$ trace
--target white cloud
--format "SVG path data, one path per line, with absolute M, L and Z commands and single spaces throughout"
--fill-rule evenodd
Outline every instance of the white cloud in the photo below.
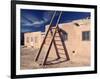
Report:
M 33 25 L 42 24 L 45 22 L 42 20 L 41 21 L 37 21 L 33 22 Z
M 40 19 L 38 19 L 38 17 L 32 15 L 28 15 L 25 18 L 27 20 L 27 22 L 24 20 L 22 22 L 24 22 L 22 25 L 24 26 L 30 26 L 30 27 L 33 27 L 34 26 L 34 27 L 41 27 L 41 25 L 47 23 L 51 19 L 51 16 L 52 16 L 53 12 L 45 12 L 41 18 L 41 20 Z M 28 22 L 29 19 L 31 22 Z M 24 21 L 25 21 L 25 22 Z M 31 23 L 32 22 L 32 23 Z
M 46 22 L 42 20 L 38 21 L 34 21 L 33 23 L 24 23 L 23 26 L 31 26 L 38 27 L 42 27 L 40 26 Z

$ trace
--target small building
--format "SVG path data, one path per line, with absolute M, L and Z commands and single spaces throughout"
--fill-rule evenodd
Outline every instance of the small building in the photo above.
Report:
M 65 42 L 67 49 L 69 53 L 72 58 L 70 59 L 72 59 L 74 60 L 75 58 L 73 59 L 73 55 L 74 57 L 76 56 L 76 59 L 81 57 L 82 58 L 83 57 L 83 62 L 85 60 L 84 57 L 85 58 L 90 61 L 86 61 L 89 62 L 90 62 L 91 52 L 91 36 L 90 38 L 91 34 L 90 36 L 91 31 L 90 28 L 91 24 L 90 26 L 91 22 L 90 24 L 90 19 L 87 18 L 87 19 L 78 20 L 68 23 L 61 24 L 59 25 L 61 29 L 63 29 L 67 34 L 67 40 L 65 40 Z
M 86 18 L 84 19 L 77 20 L 67 23 L 63 23 L 59 24 L 59 26 L 62 32 L 62 37 L 64 40 L 68 53 L 73 64 L 74 61 L 75 63 L 76 64 L 82 64 L 82 65 L 84 64 L 85 66 L 90 65 L 91 61 L 91 29 L 90 25 L 91 27 L 91 22 L 90 18 Z M 28 32 L 24 34 L 24 46 L 28 47 L 39 48 L 40 48 L 42 42 L 44 38 L 46 32 L 49 26 L 50 25 L 46 25 L 45 33 L 43 32 Z M 53 54 L 54 51 L 55 53 L 55 49 L 53 45 L 51 51 L 52 53 L 50 55 L 53 56 L 57 56 Z M 51 43 L 50 42 L 51 35 L 50 38 L 47 38 L 49 39 L 44 42 L 47 43 L 49 43 L 47 42 Z M 49 45 L 47 44 L 46 48 Z M 64 52 L 62 51 L 60 51 L 60 52 Z M 59 48 L 58 50 L 59 52 Z
M 66 45 L 66 47 L 71 57 L 73 57 L 73 55 L 77 57 L 78 56 L 82 55 L 82 57 L 87 56 L 89 56 L 86 58 L 90 58 L 90 54 L 91 50 L 90 52 L 91 43 L 90 40 L 91 42 L 90 35 L 90 31 L 91 33 L 90 28 L 90 23 L 91 25 L 90 20 L 90 18 L 86 18 L 86 19 L 77 20 L 67 23 L 65 23 L 59 24 L 59 26 L 62 32 L 63 32 L 62 37 L 63 38 Z M 45 31 L 46 29 L 45 33 L 43 32 L 38 31 L 40 32 L 28 32 L 24 34 L 24 46 L 28 47 L 39 48 L 40 48 L 42 42 L 44 38 L 44 37 L 49 25 L 47 25 Z M 49 40 L 46 42 L 50 42 L 50 38 Z
M 85 63 L 87 64 L 85 65 L 90 65 L 91 51 L 91 36 L 90 32 L 91 34 L 91 28 L 90 30 L 91 26 L 90 28 L 91 21 L 90 18 L 86 18 L 84 19 L 77 20 L 67 23 L 63 23 L 59 24 L 59 26 L 62 32 L 63 32 L 62 37 L 63 38 L 67 49 L 71 60 L 73 61 L 77 61 L 77 63 L 79 63 L 78 61 Z M 46 29 L 48 29 L 48 26 L 50 25 L 47 25 Z M 58 50 L 59 52 L 59 49 Z
M 44 35 L 44 33 L 38 32 L 27 32 L 25 33 L 24 34 L 24 46 L 27 47 L 39 48 L 43 39 Z

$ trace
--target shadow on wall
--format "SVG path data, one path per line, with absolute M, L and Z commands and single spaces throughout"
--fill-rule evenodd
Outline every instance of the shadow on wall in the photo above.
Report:
M 60 29 L 62 35 L 63 41 L 63 42 L 67 40 L 68 40 L 68 33 L 62 29 Z

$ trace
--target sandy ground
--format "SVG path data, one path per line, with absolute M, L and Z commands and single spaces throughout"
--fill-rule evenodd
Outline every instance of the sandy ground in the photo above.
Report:
M 43 61 L 44 55 L 45 57 L 45 51 L 47 50 L 43 50 L 38 61 L 39 62 L 34 62 L 34 60 L 36 56 L 39 49 L 29 48 L 25 47 L 21 47 L 21 61 L 20 65 L 21 69 L 30 69 L 45 68 L 56 68 L 71 67 L 76 67 L 89 66 L 90 64 L 90 58 L 89 57 L 85 55 L 75 56 L 73 55 L 69 61 L 66 61 L 66 57 L 65 57 L 64 53 L 60 53 L 61 58 L 59 59 L 58 60 L 55 52 L 53 49 L 52 49 L 48 57 L 47 63 L 48 64 L 44 66 L 40 65 Z

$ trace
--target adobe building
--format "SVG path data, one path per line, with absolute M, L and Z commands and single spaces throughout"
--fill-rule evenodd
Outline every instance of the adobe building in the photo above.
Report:
M 82 63 L 86 63 L 86 65 L 90 65 L 91 51 L 91 41 L 90 37 L 91 39 L 90 35 L 91 37 L 90 33 L 91 32 L 90 29 L 91 29 L 90 26 L 91 26 L 90 23 L 91 25 L 90 21 L 91 22 L 89 18 L 84 18 L 86 19 L 77 20 L 67 23 L 65 23 L 59 24 L 59 28 L 60 27 L 62 31 L 64 31 L 63 35 L 62 36 L 66 45 L 66 47 L 67 49 L 71 60 L 76 62 L 77 60 L 77 63 L 84 62 Z M 48 25 L 49 26 L 48 24 L 46 29 L 48 29 Z
M 84 19 L 77 20 L 67 23 L 65 23 L 59 24 L 59 26 L 61 29 L 63 33 L 62 37 L 63 37 L 65 44 L 69 54 L 71 60 L 73 61 L 77 61 L 77 63 L 79 63 L 78 61 L 85 63 L 87 64 L 85 65 L 90 65 L 91 51 L 90 52 L 91 48 L 90 50 L 91 46 L 91 42 L 90 35 L 91 37 L 90 33 L 91 31 L 90 32 L 91 27 L 90 29 L 91 24 L 90 26 L 91 23 L 90 18 L 86 18 Z M 40 48 L 42 41 L 45 35 L 46 34 L 41 32 L 27 32 L 29 33 L 25 33 L 24 36 L 25 41 L 24 42 L 24 46 L 36 48 Z M 47 31 L 49 25 L 47 25 L 45 30 L 46 30 L 45 32 Z M 50 38 L 49 40 L 46 42 L 50 42 Z M 54 47 L 53 48 L 54 50 Z
M 26 47 L 39 48 L 44 37 L 44 33 L 38 32 L 28 32 L 24 33 L 24 46 Z

